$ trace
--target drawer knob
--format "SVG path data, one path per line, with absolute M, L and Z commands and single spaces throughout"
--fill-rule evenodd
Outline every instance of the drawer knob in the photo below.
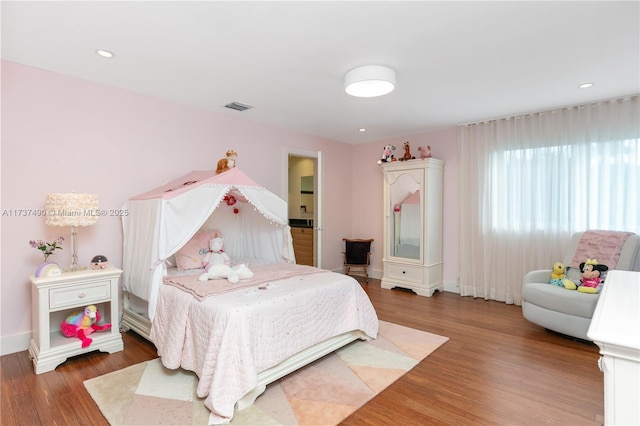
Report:
M 80 292 L 79 294 L 78 292 L 78 297 L 81 298 L 81 299 L 86 297 L 86 293 L 82 292 Z
M 402 271 L 403 274 L 406 274 L 406 271 Z

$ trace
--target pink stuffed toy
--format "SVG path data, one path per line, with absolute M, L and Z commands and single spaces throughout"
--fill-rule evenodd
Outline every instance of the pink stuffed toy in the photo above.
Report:
M 587 261 L 580 264 L 580 269 L 582 273 L 581 285 L 576 289 L 580 292 L 593 294 L 598 292 L 602 281 L 601 274 L 607 271 L 608 269 L 607 265 L 598 264 L 597 259 L 587 259 Z
M 83 311 L 70 315 L 60 324 L 60 328 L 64 336 L 69 337 L 76 337 L 82 341 L 82 348 L 88 347 L 92 341 L 88 336 L 95 331 L 111 330 L 112 324 L 109 323 L 102 325 L 97 324 L 101 319 L 99 312 L 94 304 L 85 307 Z
M 420 153 L 420 159 L 432 158 L 431 150 L 431 147 L 429 146 L 421 146 L 417 148 Z

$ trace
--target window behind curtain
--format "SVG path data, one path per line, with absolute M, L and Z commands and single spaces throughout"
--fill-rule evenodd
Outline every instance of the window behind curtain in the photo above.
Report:
M 534 269 L 547 269 L 562 257 L 571 235 L 575 232 L 590 229 L 607 229 L 640 233 L 640 102 L 638 96 L 633 96 L 580 106 L 461 126 L 458 130 L 460 219 L 460 275 L 459 286 L 461 294 L 520 304 L 522 279 L 525 273 Z
M 620 229 L 640 231 L 640 154 L 637 140 L 606 141 L 583 144 L 507 150 L 492 153 L 491 181 L 492 205 L 491 229 L 498 232 L 510 231 L 523 233 L 556 230 L 568 230 L 572 232 L 588 229 Z M 571 160 L 575 158 L 585 158 L 584 162 Z M 518 193 L 526 193 L 526 197 L 519 197 Z

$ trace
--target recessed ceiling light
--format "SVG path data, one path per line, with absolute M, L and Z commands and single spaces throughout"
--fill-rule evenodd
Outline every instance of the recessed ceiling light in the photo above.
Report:
M 577 86 L 580 88 L 589 88 L 593 86 L 593 83 L 584 83 Z
M 359 128 L 358 131 L 360 132 L 364 132 L 367 130 L 364 128 Z
M 115 55 L 111 52 L 106 50 L 96 50 L 96 53 L 100 56 L 106 58 L 111 58 Z

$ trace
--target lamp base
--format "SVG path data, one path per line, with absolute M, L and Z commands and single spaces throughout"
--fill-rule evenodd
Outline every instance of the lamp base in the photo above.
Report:
M 64 272 L 74 272 L 87 270 L 89 269 L 88 266 L 76 265 L 70 265 L 72 266 L 65 267 L 61 270 Z

